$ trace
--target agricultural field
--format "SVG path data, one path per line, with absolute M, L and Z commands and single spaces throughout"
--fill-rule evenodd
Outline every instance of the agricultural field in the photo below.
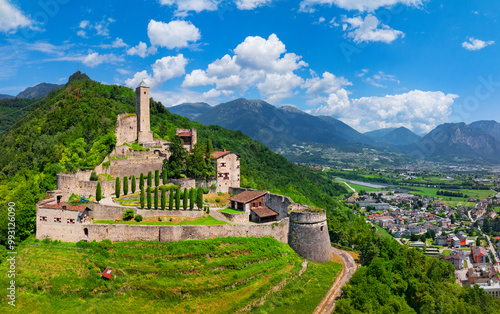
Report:
M 304 259 L 299 256 L 287 245 L 270 238 L 222 238 L 164 243 L 156 242 L 130 242 L 112 243 L 108 241 L 78 244 L 44 241 L 35 243 L 31 237 L 18 248 L 16 285 L 18 290 L 15 309 L 4 302 L 0 302 L 0 313 L 23 313 L 39 311 L 49 313 L 173 313 L 235 313 L 250 304 L 264 304 L 254 311 L 261 312 L 270 310 L 289 314 L 292 307 L 302 313 L 307 312 L 311 313 L 331 286 L 342 267 L 337 263 L 318 264 L 309 262 L 305 272 L 299 277 Z M 113 280 L 103 279 L 100 275 L 108 266 L 114 269 Z M 0 289 L 7 292 L 8 278 L 4 275 L 0 282 Z M 4 261 L 0 266 L 0 271 L 6 274 L 9 264 Z M 286 285 L 279 291 L 272 290 L 286 279 Z M 269 292 L 273 291 L 266 302 L 261 298 Z
M 468 200 L 468 198 L 458 197 L 454 197 L 437 195 L 437 191 L 442 190 L 443 189 L 424 187 L 415 187 L 414 189 L 419 191 L 411 191 L 412 194 L 428 196 L 441 198 L 446 201 L 455 201 L 459 202 Z M 460 192 L 467 196 L 472 197 L 479 199 L 487 198 L 489 196 L 493 196 L 497 194 L 497 192 L 490 190 L 473 190 L 463 189 L 457 190 L 445 189 L 447 191 Z

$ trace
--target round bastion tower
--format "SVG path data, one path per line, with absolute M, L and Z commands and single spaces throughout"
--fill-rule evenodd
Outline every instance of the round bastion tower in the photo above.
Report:
M 288 243 L 292 249 L 305 259 L 315 262 L 321 263 L 325 263 L 332 260 L 332 253 L 331 244 L 328 231 L 326 215 L 324 212 L 312 212 L 308 207 L 302 207 L 299 209 L 292 208 L 289 219 L 289 228 Z

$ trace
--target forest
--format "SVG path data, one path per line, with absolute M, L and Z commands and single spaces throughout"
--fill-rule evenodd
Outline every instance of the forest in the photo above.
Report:
M 58 90 L 54 90 L 46 97 L 32 105 L 29 112 L 17 121 L 8 132 L 0 135 L 0 148 L 3 152 L 0 156 L 0 242 L 5 241 L 7 228 L 7 202 L 15 202 L 17 240 L 21 241 L 34 232 L 36 221 L 36 203 L 45 197 L 45 192 L 56 188 L 56 174 L 62 172 L 73 172 L 79 169 L 91 169 L 102 162 L 106 155 L 112 151 L 116 142 L 114 133 L 117 115 L 121 113 L 135 113 L 135 93 L 132 89 L 113 85 L 104 85 L 91 80 L 84 74 L 78 72 L 71 76 L 67 85 Z M 213 149 L 218 150 L 225 148 L 241 156 L 241 186 L 267 190 L 273 192 L 288 195 L 298 202 L 307 203 L 325 208 L 338 205 L 333 198 L 346 192 L 345 188 L 307 167 L 290 164 L 285 158 L 274 153 L 267 147 L 240 132 L 228 130 L 217 126 L 205 126 L 172 113 L 160 103 L 151 99 L 151 125 L 155 137 L 170 140 L 175 139 L 175 128 L 198 128 L 199 143 L 206 143 L 209 138 L 213 143 Z

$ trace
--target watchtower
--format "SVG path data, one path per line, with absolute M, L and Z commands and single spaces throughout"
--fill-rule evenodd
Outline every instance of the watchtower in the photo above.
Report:
M 139 144 L 151 144 L 153 141 L 153 135 L 150 129 L 150 106 L 149 93 L 150 89 L 144 81 L 141 81 L 140 85 L 136 89 L 136 104 L 137 126 L 137 139 Z

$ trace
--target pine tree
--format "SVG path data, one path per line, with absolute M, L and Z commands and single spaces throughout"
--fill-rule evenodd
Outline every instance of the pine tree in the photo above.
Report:
M 131 190 L 132 194 L 135 193 L 136 189 L 136 179 L 134 175 L 132 175 L 131 178 Z
M 160 185 L 160 181 L 159 170 L 157 170 L 159 169 L 155 170 L 155 186 L 159 186 Z
M 166 204 L 166 191 L 163 189 L 162 188 L 161 195 L 161 210 L 165 210 Z
M 147 185 L 148 187 L 152 187 L 152 171 L 150 171 L 148 172 L 147 181 Z
M 175 199 L 175 206 L 176 210 L 180 210 L 180 192 L 181 194 L 180 189 L 178 189 L 176 190 Z
M 124 195 L 128 195 L 128 189 L 129 185 L 128 184 L 128 178 L 126 175 L 123 180 L 123 189 Z
M 100 181 L 98 181 L 96 189 L 96 201 L 99 202 L 102 198 L 102 193 Z
M 120 192 L 121 188 L 120 183 L 120 178 L 116 178 L 115 187 L 115 194 L 116 198 L 119 198 L 120 196 Z
M 154 207 L 156 211 L 158 208 L 158 187 L 155 187 L 154 194 Z
M 140 191 L 140 204 L 142 210 L 144 207 L 145 196 L 144 195 L 144 189 L 143 189 L 141 190 Z
M 195 204 L 195 189 L 191 188 L 189 191 L 190 205 L 190 210 L 194 210 Z
M 150 209 L 152 208 L 151 190 L 152 189 L 148 186 L 146 190 L 147 198 L 147 208 Z
M 140 190 L 144 190 L 144 176 L 142 172 L 140 175 L 139 184 L 139 186 Z
M 167 183 L 167 171 L 165 167 L 163 167 L 162 172 L 162 177 L 163 185 L 166 185 Z
M 173 210 L 174 202 L 174 193 L 173 189 L 170 189 L 169 194 L 169 210 L 171 211 Z
M 203 207 L 203 191 L 201 187 L 199 189 L 198 187 L 197 196 L 197 204 L 199 210 L 200 208 L 200 211 Z
M 187 188 L 184 189 L 183 198 L 183 209 L 186 210 L 188 209 L 188 192 Z

